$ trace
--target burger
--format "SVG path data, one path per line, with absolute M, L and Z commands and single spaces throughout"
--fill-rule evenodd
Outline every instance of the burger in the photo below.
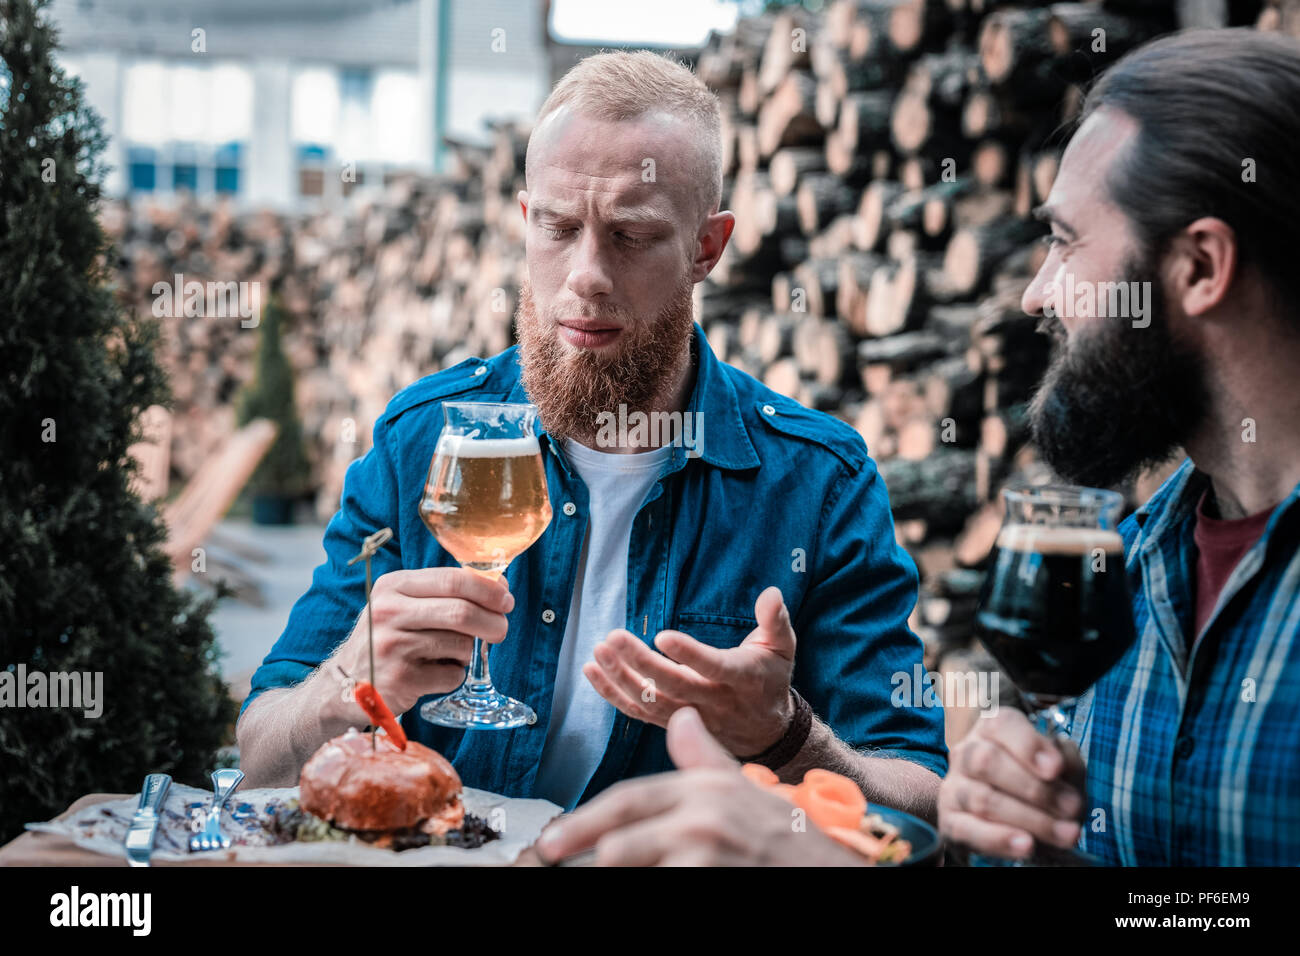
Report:
M 432 844 L 475 848 L 498 836 L 482 819 L 466 813 L 462 800 L 462 782 L 452 765 L 438 752 L 415 741 L 407 741 L 403 750 L 385 733 L 369 734 L 351 730 L 322 744 L 304 766 L 300 776 L 300 796 L 295 807 L 290 801 L 273 814 L 272 830 L 285 841 L 357 838 L 381 848 L 400 850 Z
M 318 749 L 303 768 L 300 778 L 300 805 L 307 812 L 344 830 L 381 834 L 416 829 L 441 836 L 461 826 L 464 817 L 461 780 L 451 764 L 439 753 L 412 740 L 400 751 L 386 734 L 376 734 L 373 745 L 370 735 L 353 732 L 332 739 Z

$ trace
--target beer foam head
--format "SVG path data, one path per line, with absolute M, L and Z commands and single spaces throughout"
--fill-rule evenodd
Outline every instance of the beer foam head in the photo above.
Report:
M 1110 553 L 1123 553 L 1123 540 L 1117 531 L 1098 528 L 1068 527 L 1037 524 L 1008 524 L 1002 528 L 997 540 L 997 547 L 1002 549 L 1043 554 L 1086 555 L 1098 550 Z
M 503 439 L 483 439 L 457 434 L 443 434 L 438 441 L 438 452 L 453 454 L 461 458 L 505 458 L 535 455 L 541 453 L 538 439 L 534 436 Z

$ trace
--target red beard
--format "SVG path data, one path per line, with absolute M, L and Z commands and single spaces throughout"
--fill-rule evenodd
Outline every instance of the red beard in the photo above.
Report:
M 516 320 L 523 384 L 548 433 L 557 438 L 569 438 L 591 445 L 598 428 L 597 416 L 604 411 L 616 414 L 621 404 L 629 411 L 672 411 L 662 404 L 668 401 L 684 362 L 689 361 L 689 345 L 693 332 L 693 283 L 686 272 L 666 305 L 654 319 L 648 321 L 617 308 L 602 311 L 601 317 L 617 323 L 623 330 L 615 352 L 609 355 L 570 348 L 560 341 L 555 320 L 538 314 L 528 278 L 523 280 Z

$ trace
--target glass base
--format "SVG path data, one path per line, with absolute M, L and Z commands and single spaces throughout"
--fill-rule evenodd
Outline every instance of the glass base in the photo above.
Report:
M 489 685 L 483 690 L 472 692 L 463 687 L 447 697 L 424 704 L 420 710 L 421 717 L 434 724 L 447 727 L 465 729 L 510 729 L 534 724 L 538 717 L 529 705 L 499 693 Z

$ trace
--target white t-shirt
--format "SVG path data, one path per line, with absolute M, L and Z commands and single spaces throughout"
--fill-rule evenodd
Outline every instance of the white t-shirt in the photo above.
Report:
M 613 725 L 615 708 L 600 696 L 582 672 L 583 664 L 593 659 L 593 647 L 613 629 L 627 627 L 627 573 L 631 528 L 638 510 L 672 452 L 671 445 L 636 454 L 601 453 L 571 440 L 563 445 L 570 462 L 588 489 L 590 514 L 559 657 L 551 716 L 535 782 L 534 794 L 572 810 L 580 798 L 604 754 Z

